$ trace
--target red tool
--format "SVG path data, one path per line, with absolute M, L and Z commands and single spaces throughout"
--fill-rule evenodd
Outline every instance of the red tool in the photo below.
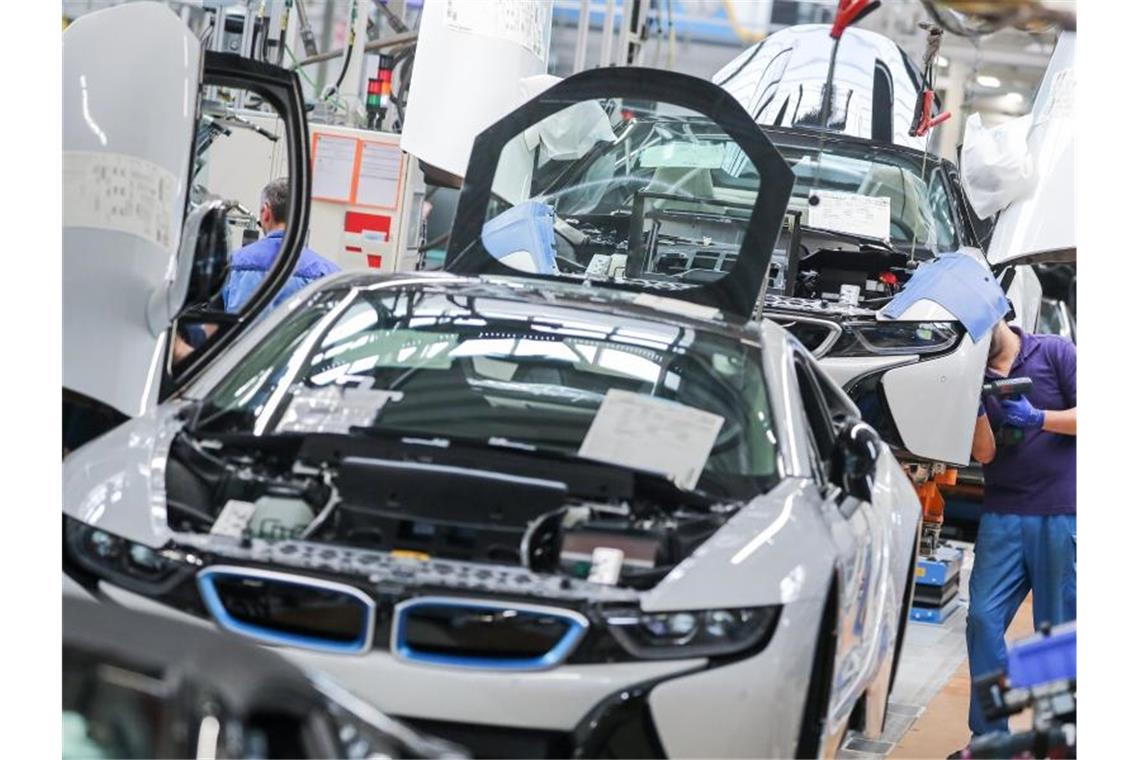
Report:
M 839 0 L 836 16 L 831 28 L 830 36 L 837 41 L 846 28 L 858 21 L 880 6 L 882 0 Z
M 929 89 L 924 89 L 921 95 L 921 112 L 909 131 L 910 135 L 914 137 L 924 137 L 932 127 L 937 126 L 951 118 L 951 112 L 944 111 L 931 118 L 934 101 L 934 92 Z

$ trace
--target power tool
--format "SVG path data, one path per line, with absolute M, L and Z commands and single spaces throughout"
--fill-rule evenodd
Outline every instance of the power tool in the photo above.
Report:
M 1016 398 L 1030 391 L 1033 385 L 1033 379 L 1026 377 L 996 379 L 983 384 L 981 394 L 983 398 L 992 397 L 999 400 Z M 1024 437 L 1024 430 L 1010 426 L 1002 425 L 994 433 L 996 446 L 1010 446 L 1019 443 Z

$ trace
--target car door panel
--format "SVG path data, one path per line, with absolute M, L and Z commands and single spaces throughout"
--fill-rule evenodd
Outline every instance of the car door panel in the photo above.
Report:
M 64 167 L 63 269 L 64 391 L 129 417 L 140 415 L 199 375 L 242 332 L 252 325 L 287 281 L 299 257 L 307 223 L 310 191 L 307 128 L 299 79 L 294 72 L 229 54 L 205 51 L 184 22 L 167 7 L 153 3 L 128 3 L 86 14 L 64 31 L 63 97 Z M 198 263 L 199 241 L 184 231 L 190 208 L 203 97 L 217 97 L 218 88 L 238 88 L 254 93 L 284 121 L 290 183 L 290 208 L 283 245 L 262 285 L 239 314 L 215 314 L 212 336 L 176 369 L 169 364 L 173 331 L 169 316 L 187 307 L 188 281 Z M 130 38 L 139 44 L 107 46 L 109 38 Z

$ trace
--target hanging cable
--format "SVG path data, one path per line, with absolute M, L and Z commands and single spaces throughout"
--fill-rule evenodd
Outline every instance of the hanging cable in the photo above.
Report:
M 342 65 L 336 81 L 333 85 L 327 87 L 325 93 L 322 94 L 322 100 L 326 99 L 334 93 L 338 93 L 341 85 L 345 77 L 352 58 L 352 53 L 356 40 L 356 33 L 355 28 L 358 11 L 359 0 L 352 0 L 349 22 L 348 35 Z
M 276 53 L 275 65 L 281 66 L 283 62 L 284 50 L 286 42 L 288 26 L 290 14 L 293 4 L 293 0 L 285 0 L 284 6 L 280 17 L 279 32 Z

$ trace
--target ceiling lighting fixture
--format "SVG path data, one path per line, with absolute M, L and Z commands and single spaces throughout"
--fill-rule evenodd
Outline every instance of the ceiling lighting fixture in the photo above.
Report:
M 949 66 L 949 60 L 945 57 L 939 54 L 936 59 L 937 65 L 942 68 L 945 68 Z
M 1001 80 L 996 77 L 989 75 L 977 75 L 976 81 L 980 86 L 988 88 L 996 88 L 1001 86 Z

